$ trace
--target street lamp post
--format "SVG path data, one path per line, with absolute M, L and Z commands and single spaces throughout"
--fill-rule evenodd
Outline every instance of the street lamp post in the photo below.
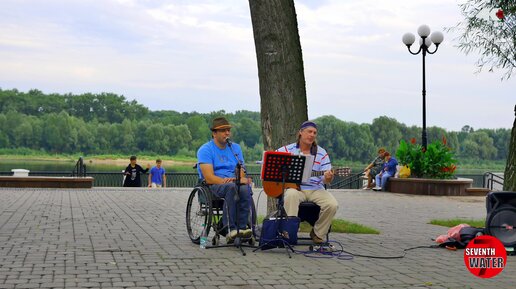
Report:
M 430 36 L 430 28 L 426 25 L 421 25 L 418 29 L 418 34 L 420 37 L 419 46 L 419 50 L 416 52 L 412 52 L 410 48 L 415 41 L 415 35 L 411 33 L 405 33 L 402 38 L 403 43 L 407 46 L 409 52 L 413 55 L 418 55 L 421 51 L 422 55 L 422 86 L 423 108 L 423 117 L 422 140 L 422 144 L 425 151 L 427 147 L 426 117 L 426 95 L 425 64 L 425 60 L 426 54 L 433 54 L 437 51 L 439 44 L 441 44 L 444 39 L 444 37 L 442 33 L 438 31 L 433 32 Z M 429 49 L 433 43 L 435 45 L 435 49 L 432 53 Z

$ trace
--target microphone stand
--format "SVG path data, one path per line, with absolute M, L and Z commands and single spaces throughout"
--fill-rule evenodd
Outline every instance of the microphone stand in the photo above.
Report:
M 237 155 L 234 151 L 232 147 L 232 143 L 230 139 L 226 137 L 226 141 L 227 145 L 236 159 L 237 163 L 235 170 L 235 185 L 236 191 L 234 197 L 236 208 L 235 206 L 235 211 L 236 225 L 237 235 L 234 241 L 235 247 L 236 245 L 239 249 L 241 244 L 240 230 L 238 222 L 239 216 L 239 199 L 240 201 L 239 193 L 241 182 L 241 173 L 242 165 L 240 160 Z M 246 253 L 242 251 L 243 255 Z M 230 231 L 229 229 L 228 227 L 228 231 Z
M 230 139 L 228 138 L 227 137 L 226 142 L 227 144 L 235 158 L 237 162 L 237 163 L 235 171 L 235 183 L 237 186 L 241 185 L 241 170 L 243 166 L 243 165 L 238 157 L 238 156 L 234 151 L 232 147 L 232 143 Z

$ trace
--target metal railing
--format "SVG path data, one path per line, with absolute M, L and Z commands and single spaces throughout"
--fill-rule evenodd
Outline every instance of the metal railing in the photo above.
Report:
M 95 178 L 94 179 L 93 186 L 98 187 L 121 187 L 123 184 L 123 178 L 124 176 L 122 172 L 88 172 L 83 175 Z M 194 187 L 198 182 L 198 174 L 193 172 L 192 173 L 182 172 L 171 172 L 166 174 L 166 183 L 167 187 Z M 52 176 L 57 177 L 70 176 L 70 173 L 65 171 L 31 171 L 28 176 Z M 255 187 L 262 187 L 262 181 L 260 178 L 260 173 L 249 173 L 248 177 L 252 177 Z M 148 186 L 148 175 L 141 175 L 142 186 Z M 0 172 L 0 175 L 8 176 L 12 175 L 12 172 Z M 343 188 L 356 188 L 349 185 Z M 334 188 L 331 185 L 330 188 Z
M 123 184 L 123 178 L 124 176 L 122 172 L 86 172 L 83 176 L 93 177 L 94 179 L 93 186 L 98 187 L 121 187 Z M 166 183 L 167 187 L 194 187 L 198 182 L 198 173 L 169 172 L 171 173 L 166 173 L 167 179 Z M 70 175 L 70 171 L 31 171 L 28 176 L 38 176 L 69 177 Z M 261 182 L 259 173 L 249 174 L 249 177 L 253 178 L 253 181 L 257 187 L 261 187 L 262 183 Z M 148 175 L 141 175 L 142 186 L 148 186 Z M 12 176 L 13 172 L 0 172 L 0 175 L 7 176 Z
M 166 187 L 193 187 L 199 182 L 199 178 L 197 173 L 175 172 L 171 172 L 169 173 L 165 173 L 166 177 Z M 86 175 L 94 177 L 94 186 L 115 187 L 122 186 L 123 178 L 123 173 L 99 172 L 90 172 Z M 252 178 L 254 182 L 256 187 L 261 187 L 262 183 L 261 184 L 260 174 L 256 173 L 248 174 L 248 176 Z M 142 186 L 148 186 L 148 179 L 147 175 L 141 175 Z
M 81 156 L 77 162 L 72 172 L 71 176 L 84 177 L 86 177 L 86 166 L 84 163 L 82 156 Z
M 484 173 L 482 181 L 483 181 L 482 186 L 482 187 L 487 188 L 491 190 L 503 190 L 504 178 L 502 173 L 499 173 L 488 172 Z
M 84 171 L 83 177 L 89 176 L 94 178 L 93 186 L 98 187 L 122 187 L 124 174 L 121 172 L 88 172 Z M 198 182 L 198 174 L 194 172 L 189 173 L 185 172 L 170 172 L 166 173 L 167 179 L 167 187 L 194 187 Z M 362 173 L 344 177 L 336 176 L 333 182 L 327 187 L 331 189 L 361 189 L 363 185 Z M 460 174 L 455 176 L 473 179 L 473 187 L 487 187 L 483 184 L 491 185 L 495 184 L 503 184 L 503 178 L 495 174 L 490 179 L 485 177 L 486 174 Z M 57 177 L 70 176 L 70 171 L 30 171 L 28 176 L 53 176 Z M 249 173 L 248 176 L 252 178 L 256 187 L 262 187 L 262 182 L 260 178 L 260 173 Z M 142 186 L 148 186 L 148 175 L 141 175 Z M 13 172 L 0 172 L 0 176 L 12 176 Z
M 345 178 L 337 179 L 337 176 L 335 179 L 329 187 L 329 188 L 334 189 L 360 189 L 363 187 L 363 183 L 364 179 L 362 177 L 362 173 L 358 173 Z M 487 187 L 483 185 L 485 181 L 485 176 L 480 174 L 456 174 L 456 178 L 469 178 L 473 180 L 472 187 Z M 493 182 L 497 183 L 495 179 Z M 503 180 L 502 183 L 503 185 Z
M 363 180 L 362 179 L 362 173 L 357 173 L 359 174 L 355 174 L 348 176 L 344 177 L 340 177 L 336 176 L 333 181 L 329 186 L 330 189 L 361 189 L 362 187 Z

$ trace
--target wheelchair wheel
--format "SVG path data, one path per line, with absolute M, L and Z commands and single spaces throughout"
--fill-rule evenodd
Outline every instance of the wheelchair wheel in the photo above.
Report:
M 201 233 L 202 235 L 203 224 L 205 224 L 206 234 L 209 235 L 209 231 L 211 227 L 212 215 L 212 204 L 211 195 L 208 188 L 202 186 L 198 186 L 193 189 L 188 199 L 186 211 L 186 225 L 188 234 L 190 238 L 193 243 L 199 244 Z

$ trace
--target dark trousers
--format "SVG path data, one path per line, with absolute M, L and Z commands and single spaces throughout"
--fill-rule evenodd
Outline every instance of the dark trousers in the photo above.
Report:
M 223 225 L 228 226 L 229 230 L 243 229 L 247 226 L 250 209 L 251 191 L 248 185 L 240 185 L 237 190 L 236 183 L 227 183 L 225 184 L 220 184 L 210 185 L 211 192 L 217 197 L 224 198 L 225 202 L 223 210 Z M 236 201 L 236 192 L 238 191 L 239 200 L 237 205 Z M 238 221 L 236 214 L 237 207 L 238 205 Z

